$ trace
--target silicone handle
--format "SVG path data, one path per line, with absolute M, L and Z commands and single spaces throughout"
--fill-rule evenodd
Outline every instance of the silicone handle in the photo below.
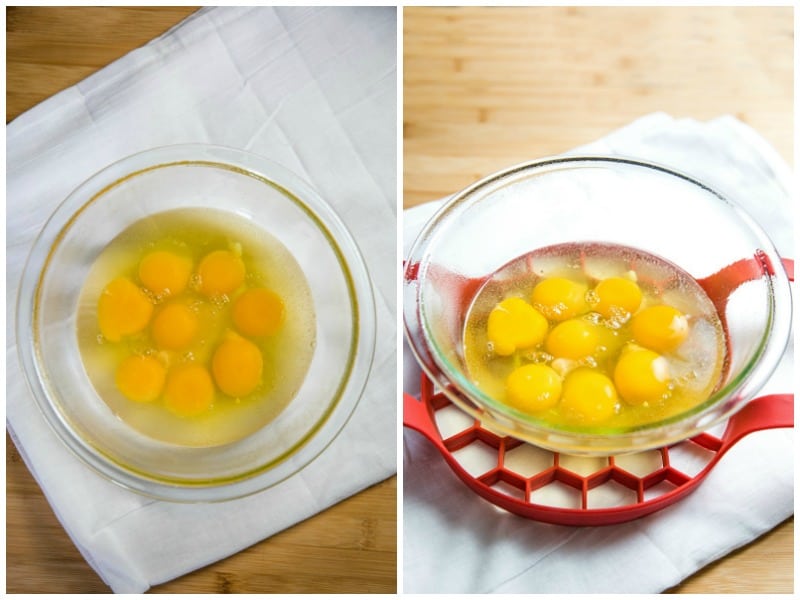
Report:
M 416 431 L 423 435 L 443 452 L 447 453 L 446 449 L 429 411 L 427 403 L 414 397 L 410 394 L 404 393 L 403 398 L 404 402 L 403 409 L 403 422 L 404 426 Z
M 427 402 L 423 400 L 419 400 L 410 394 L 403 393 L 403 426 L 418 432 L 425 436 L 445 457 L 449 459 L 450 453 L 445 446 L 441 436 L 434 422 Z M 426 394 L 423 389 L 422 398 L 431 398 L 433 394 Z
M 780 259 L 790 281 L 794 281 L 794 263 L 793 259 L 784 258 Z
M 746 435 L 760 430 L 782 428 L 791 428 L 794 424 L 794 394 L 773 394 L 759 397 L 749 402 L 730 419 L 723 435 L 723 445 L 718 453 L 721 455 Z
M 743 283 L 760 278 L 765 272 L 770 275 L 775 275 L 775 269 L 767 255 L 758 250 L 753 257 L 741 259 L 698 281 L 714 304 L 720 314 L 724 314 L 725 306 L 730 295 Z M 781 263 L 790 281 L 794 281 L 794 259 L 782 258 Z

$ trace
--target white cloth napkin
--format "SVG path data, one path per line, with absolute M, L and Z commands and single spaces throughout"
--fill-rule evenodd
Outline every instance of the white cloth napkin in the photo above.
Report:
M 396 113 L 396 12 L 394 7 L 286 8 L 204 8 L 162 36 L 21 115 L 7 126 L 7 424 L 16 444 L 68 534 L 91 565 L 115 592 L 138 592 L 239 551 L 393 474 L 396 470 Z M 113 161 L 151 147 L 187 142 L 211 143 L 249 150 L 276 161 L 308 180 L 341 216 L 360 246 L 374 284 L 378 322 L 377 347 L 369 383 L 356 412 L 338 439 L 314 463 L 280 485 L 247 498 L 220 504 L 186 505 L 154 501 L 108 483 L 73 457 L 54 436 L 33 403 L 19 367 L 14 336 L 14 306 L 22 268 L 33 239 L 57 204 L 84 179 Z
M 793 514 L 793 430 L 780 429 L 751 434 L 732 447 L 696 491 L 670 507 L 642 519 L 616 526 L 577 528 L 538 523 L 497 510 L 458 480 L 432 445 L 415 431 L 404 431 L 403 504 L 403 590 L 407 593 L 522 593 L 656 593 L 672 587 L 707 564 L 758 537 Z M 793 257 L 792 201 L 794 197 L 790 170 L 768 143 L 746 125 L 727 115 L 705 123 L 656 113 L 644 117 L 598 141 L 570 152 L 625 155 L 658 162 L 693 175 L 734 198 L 768 232 L 782 257 Z M 418 231 L 442 202 L 433 202 L 404 212 L 404 249 L 406 256 Z M 779 367 L 762 392 L 766 393 L 793 392 L 793 344 L 792 340 Z M 417 394 L 419 371 L 408 348 L 404 347 L 404 390 Z

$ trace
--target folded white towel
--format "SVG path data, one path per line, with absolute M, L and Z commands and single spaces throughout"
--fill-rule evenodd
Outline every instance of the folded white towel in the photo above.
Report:
M 396 179 L 396 8 L 275 8 L 204 8 L 162 36 L 16 118 L 7 129 L 7 425 L 21 454 L 71 538 L 95 570 L 116 592 L 139 592 L 236 552 L 314 514 L 394 473 L 396 469 Z M 379 336 L 371 376 L 360 404 L 339 438 L 312 465 L 274 488 L 248 498 L 215 505 L 183 505 L 154 501 L 112 485 L 79 462 L 55 437 L 33 403 L 20 370 L 15 347 L 14 304 L 22 268 L 33 239 L 57 204 L 84 179 L 113 161 L 147 148 L 186 142 L 212 143 L 253 151 L 287 167 L 311 183 L 336 210 L 359 244 L 375 286 Z

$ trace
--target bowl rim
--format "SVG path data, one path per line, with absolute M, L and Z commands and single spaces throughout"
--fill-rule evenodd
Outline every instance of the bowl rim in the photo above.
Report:
M 781 259 L 769 237 L 752 217 L 731 199 L 698 179 L 664 164 L 621 155 L 572 154 L 540 158 L 516 164 L 483 177 L 447 199 L 421 228 L 409 250 L 404 269 L 404 284 L 412 287 L 412 293 L 404 298 L 404 334 L 417 363 L 425 373 L 457 406 L 495 431 L 553 450 L 585 454 L 608 453 L 658 447 L 691 437 L 730 417 L 757 393 L 777 367 L 790 336 L 792 314 L 791 293 L 787 276 L 781 265 Z M 447 233 L 439 230 L 455 210 L 468 205 L 477 192 L 516 175 L 546 170 L 550 167 L 594 168 L 598 165 L 616 165 L 620 164 L 655 171 L 662 175 L 679 178 L 709 194 L 730 207 L 763 247 L 765 258 L 758 257 L 765 266 L 768 293 L 767 322 L 757 348 L 739 374 L 713 393 L 709 398 L 688 410 L 652 423 L 604 432 L 583 428 L 555 427 L 494 399 L 471 383 L 461 370 L 452 366 L 439 347 L 422 310 L 421 286 L 429 265 L 428 248 L 438 236 Z M 744 399 L 716 415 L 710 414 L 727 399 L 742 393 L 745 387 L 751 388 Z M 633 436 L 650 438 L 644 445 L 632 448 L 630 441 Z M 694 418 L 694 426 L 672 432 L 680 423 Z
M 278 484 L 300 471 L 322 454 L 339 435 L 352 416 L 364 392 L 373 363 L 376 338 L 376 313 L 373 286 L 363 255 L 350 231 L 331 205 L 304 179 L 280 164 L 253 152 L 214 144 L 187 143 L 153 147 L 121 158 L 105 166 L 82 181 L 52 211 L 32 244 L 22 271 L 15 312 L 17 352 L 28 389 L 50 428 L 71 453 L 96 472 L 120 486 L 146 496 L 178 502 L 205 502 L 229 500 L 253 494 Z M 325 237 L 340 265 L 352 306 L 352 327 L 347 364 L 333 397 L 316 423 L 290 448 L 268 462 L 231 475 L 206 479 L 180 479 L 149 474 L 121 463 L 76 433 L 48 391 L 37 339 L 38 317 L 41 290 L 53 253 L 65 234 L 87 208 L 112 188 L 136 176 L 155 169 L 189 165 L 222 168 L 254 179 L 275 189 L 303 211 Z

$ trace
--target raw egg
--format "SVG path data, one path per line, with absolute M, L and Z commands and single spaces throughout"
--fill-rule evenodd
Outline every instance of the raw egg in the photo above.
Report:
M 559 323 L 552 329 L 546 339 L 545 346 L 548 353 L 557 358 L 578 359 L 592 355 L 596 350 L 599 344 L 598 326 L 584 319 L 574 318 Z
M 548 329 L 548 322 L 541 313 L 522 299 L 517 297 L 511 297 L 500 302 L 489 314 L 487 329 L 488 339 L 492 344 L 495 353 L 501 356 L 507 356 L 511 354 L 517 349 L 526 349 L 535 346 L 543 341 Z
M 187 208 L 159 212 L 137 220 L 111 240 L 96 257 L 83 285 L 76 313 L 76 335 L 85 372 L 99 398 L 121 422 L 149 438 L 178 447 L 212 447 L 234 442 L 259 430 L 279 416 L 299 393 L 318 348 L 314 297 L 300 262 L 279 239 L 250 220 L 226 210 Z
M 256 345 L 247 339 L 231 334 L 216 350 L 212 359 L 212 370 L 216 384 L 222 392 L 229 396 L 236 398 L 246 396 L 254 391 L 261 382 L 263 367 L 263 359 L 260 351 Z
M 631 332 L 634 340 L 643 346 L 658 352 L 668 352 L 676 349 L 686 338 L 689 332 L 687 317 L 674 307 L 667 305 L 655 305 L 644 309 L 635 315 L 631 321 Z
M 534 306 L 540 309 L 545 316 L 551 320 L 560 321 L 576 316 L 585 312 L 587 306 L 585 296 L 588 288 L 585 284 L 569 279 L 561 277 L 549 277 L 539 282 L 534 288 L 531 294 L 531 300 Z
M 103 290 L 98 301 L 98 323 L 102 336 L 112 342 L 118 342 L 122 337 L 138 333 L 145 329 L 153 312 L 153 305 L 145 293 L 129 279 L 124 277 L 120 277 L 111 281 Z
M 506 380 L 507 403 L 519 410 L 528 413 L 536 413 L 555 406 L 561 397 L 562 385 L 561 379 L 554 369 L 546 365 L 536 364 L 528 364 L 514 370 Z
M 244 263 L 239 255 L 229 250 L 217 250 L 206 255 L 201 261 L 198 267 L 197 273 L 199 277 L 199 289 L 202 294 L 210 297 L 230 294 L 236 290 L 244 283 L 246 271 Z
M 235 301 L 232 307 L 232 317 L 237 330 L 244 335 L 255 337 L 274 335 L 280 328 L 283 321 L 284 309 L 283 301 L 277 294 L 265 288 L 252 288 L 241 294 Z
M 614 381 L 621 397 L 629 404 L 637 405 L 662 399 L 669 392 L 670 370 L 668 361 L 662 356 L 650 350 L 642 348 L 630 348 L 624 350 L 616 364 L 614 371 Z
M 607 318 L 611 318 L 634 314 L 642 302 L 643 294 L 636 282 L 622 277 L 610 277 L 600 281 L 594 289 L 594 296 L 596 300 L 592 305 L 593 309 Z
M 206 368 L 196 363 L 187 363 L 172 368 L 168 375 L 164 391 L 164 402 L 166 407 L 176 415 L 186 417 L 198 415 L 208 410 L 212 405 L 214 398 L 214 388 L 212 380 Z
M 189 281 L 192 269 L 192 263 L 190 259 L 168 251 L 155 251 L 146 255 L 139 264 L 138 273 L 139 278 L 143 285 L 156 295 L 177 295 L 183 292 Z
M 160 397 L 166 379 L 166 369 L 162 363 L 153 356 L 143 355 L 132 355 L 123 359 L 116 371 L 115 378 L 116 386 L 125 397 L 136 402 L 153 402 Z
M 159 348 L 170 350 L 179 350 L 187 348 L 194 340 L 198 331 L 198 318 L 195 312 L 183 302 L 174 302 L 165 306 L 157 312 L 151 325 L 151 335 Z
M 631 430 L 681 414 L 702 402 L 716 389 L 725 361 L 725 336 L 717 311 L 700 284 L 687 273 L 659 257 L 630 247 L 591 242 L 551 246 L 517 257 L 487 278 L 469 305 L 463 329 L 463 356 L 470 381 L 484 394 L 557 427 L 608 430 Z M 497 296 L 509 298 L 498 304 Z
M 616 390 L 612 381 L 606 375 L 587 367 L 579 367 L 568 374 L 564 380 L 562 394 L 562 404 L 567 414 L 572 420 L 584 424 L 597 424 L 608 420 L 614 415 L 618 399 Z

